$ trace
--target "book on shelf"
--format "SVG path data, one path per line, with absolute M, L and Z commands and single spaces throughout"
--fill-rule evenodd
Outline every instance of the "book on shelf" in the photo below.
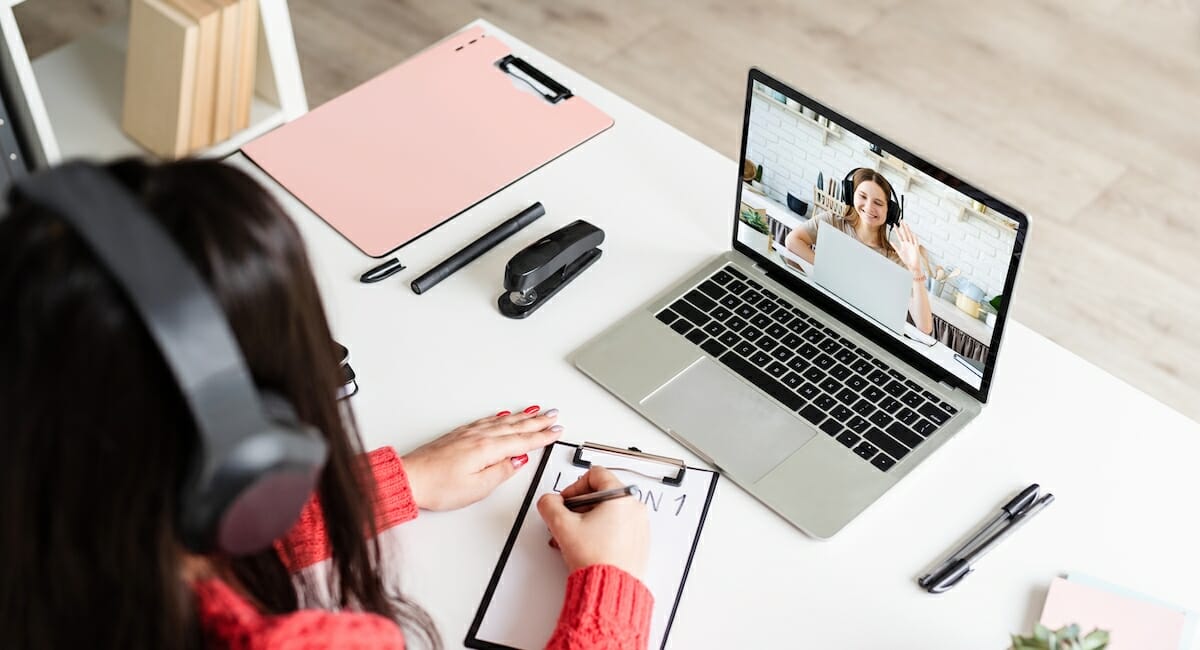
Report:
M 216 84 L 216 69 L 219 41 L 220 16 L 215 5 L 206 0 L 169 0 L 171 4 L 195 22 L 198 30 L 196 62 L 195 85 L 190 131 L 190 150 L 204 148 L 213 143 L 213 127 Z
M 235 72 L 235 84 L 233 102 L 233 130 L 237 132 L 248 127 L 250 122 L 250 114 L 255 90 L 258 54 L 257 50 L 259 18 L 258 0 L 240 0 L 240 18 L 239 22 L 240 42 L 238 62 Z
M 191 132 L 197 65 L 199 28 L 196 22 L 164 0 L 131 0 L 130 23 L 122 113 L 122 129 L 148 151 L 162 157 L 174 159 L 186 155 L 191 149 Z
M 228 138 L 233 132 L 235 73 L 238 66 L 238 52 L 241 41 L 239 31 L 240 9 L 238 0 L 210 0 L 218 4 L 221 17 L 219 56 L 217 62 L 215 106 L 214 111 L 214 140 L 219 142 Z

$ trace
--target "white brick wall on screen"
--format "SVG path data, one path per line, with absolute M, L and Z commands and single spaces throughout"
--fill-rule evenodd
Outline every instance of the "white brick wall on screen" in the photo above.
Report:
M 767 194 L 785 206 L 787 192 L 810 204 L 819 172 L 826 179 L 833 178 L 840 181 L 849 170 L 858 167 L 876 167 L 876 161 L 867 154 L 869 147 L 866 141 L 843 130 L 829 136 L 827 144 L 821 145 L 821 127 L 775 101 L 756 96 L 752 102 L 747 158 L 763 167 L 762 183 Z M 931 265 L 960 268 L 961 276 L 981 287 L 988 298 L 1002 292 L 1015 233 L 975 218 L 957 221 L 958 206 L 970 200 L 925 176 L 918 176 L 905 191 L 903 175 L 886 165 L 879 165 L 883 174 L 905 198 L 905 219 L 926 248 Z M 949 290 L 943 296 L 953 300 Z

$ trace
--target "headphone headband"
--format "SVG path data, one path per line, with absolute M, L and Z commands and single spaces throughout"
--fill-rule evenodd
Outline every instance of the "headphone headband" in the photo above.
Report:
M 195 423 L 201 448 L 185 480 L 180 506 L 180 532 L 187 546 L 200 552 L 216 548 L 237 554 L 260 550 L 285 533 L 308 497 L 325 455 L 325 443 L 297 421 L 271 421 L 221 306 L 178 246 L 133 195 L 104 169 L 85 162 L 73 162 L 19 179 L 14 185 L 20 195 L 54 212 L 78 234 L 120 286 L 145 325 L 175 379 Z

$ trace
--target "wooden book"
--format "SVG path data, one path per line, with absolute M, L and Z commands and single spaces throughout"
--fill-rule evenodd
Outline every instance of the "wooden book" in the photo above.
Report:
M 230 137 L 233 131 L 235 74 L 240 43 L 239 23 L 240 19 L 240 8 L 237 0 L 208 0 L 220 8 L 220 25 L 219 48 L 214 105 L 214 130 L 213 137 L 214 143 L 220 142 Z
M 171 4 L 197 23 L 199 28 L 198 39 L 194 96 L 190 135 L 190 149 L 194 151 L 208 146 L 213 143 L 213 130 L 218 50 L 219 44 L 220 15 L 217 7 L 206 0 L 169 0 Z
M 235 77 L 234 114 L 233 132 L 237 132 L 249 127 L 251 109 L 255 92 L 259 22 L 258 0 L 240 0 L 241 16 L 239 26 L 241 38 Z
M 128 135 L 153 154 L 170 159 L 182 157 L 188 153 L 191 140 L 190 126 L 194 102 L 195 80 L 199 28 L 196 22 L 162 0 L 132 0 L 131 7 L 122 114 L 122 127 Z

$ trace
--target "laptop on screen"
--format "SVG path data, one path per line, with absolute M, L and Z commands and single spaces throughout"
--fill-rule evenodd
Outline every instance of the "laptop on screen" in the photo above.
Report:
M 582 371 L 801 530 L 819 539 L 831 537 L 967 425 L 987 403 L 1028 227 L 1027 216 L 983 190 L 759 70 L 751 68 L 747 81 L 739 173 L 728 181 L 737 188 L 730 248 L 572 353 L 572 361 Z M 981 319 L 979 289 L 998 310 L 991 324 Z M 835 252 L 827 270 L 820 255 Z

